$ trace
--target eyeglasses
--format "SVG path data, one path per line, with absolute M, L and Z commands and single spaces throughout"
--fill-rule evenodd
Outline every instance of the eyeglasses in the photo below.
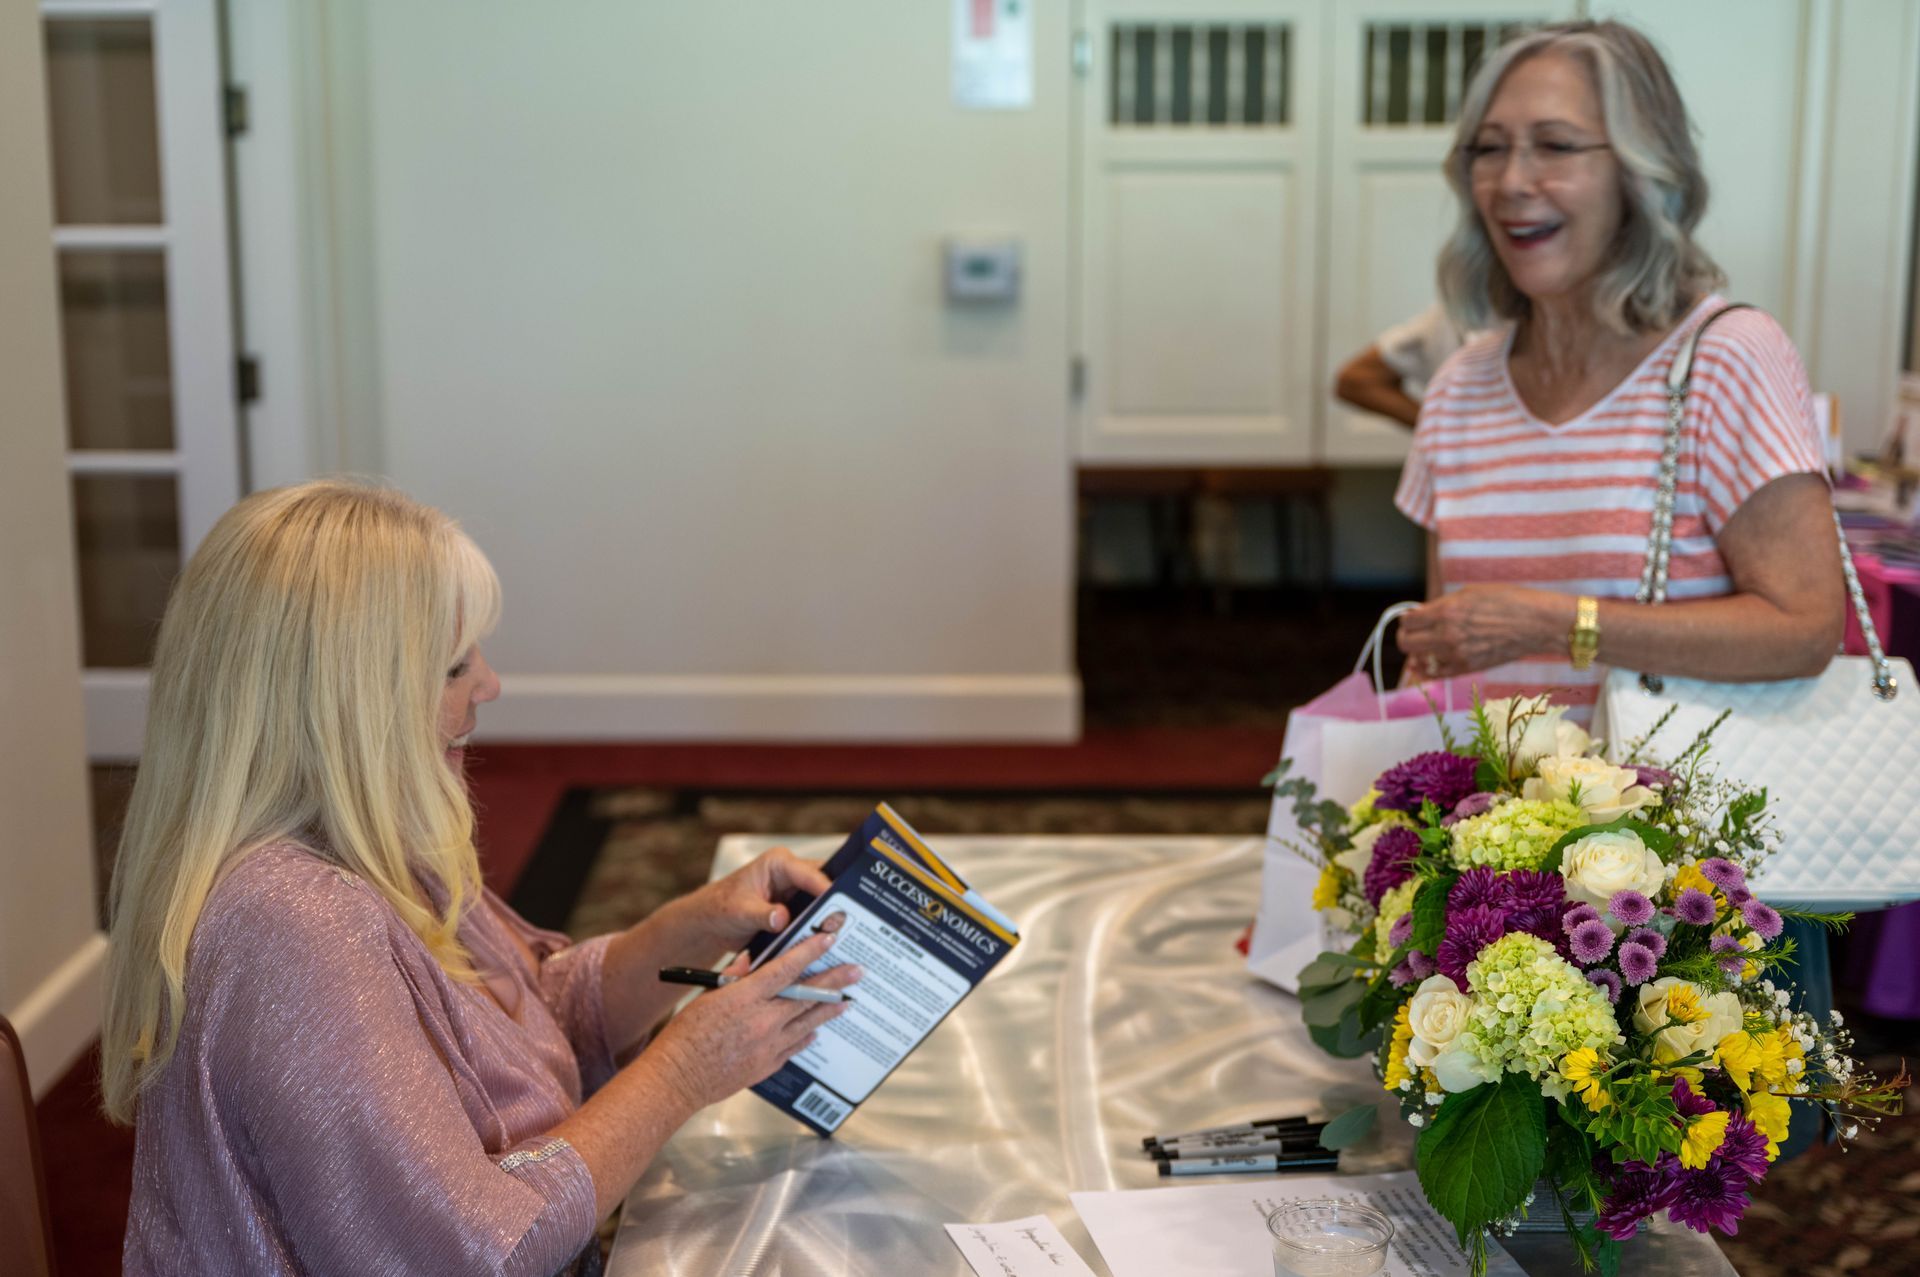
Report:
M 1612 149 L 1608 143 L 1575 143 L 1559 141 L 1545 141 L 1537 143 L 1523 143 L 1516 146 L 1505 143 L 1474 143 L 1461 147 L 1471 179 L 1477 183 L 1496 181 L 1506 170 L 1511 156 L 1517 151 L 1523 171 L 1538 179 L 1553 181 L 1570 176 L 1575 172 L 1582 156 L 1590 152 Z

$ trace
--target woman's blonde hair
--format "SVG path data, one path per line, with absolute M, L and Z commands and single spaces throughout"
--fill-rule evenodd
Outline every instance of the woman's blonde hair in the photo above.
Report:
M 169 1060 L 184 1019 L 187 952 L 205 902 L 222 875 L 255 848 L 296 839 L 367 882 L 385 898 L 451 974 L 472 979 L 468 958 L 455 936 L 459 917 L 479 891 L 471 805 L 461 779 L 445 761 L 437 716 L 448 669 L 498 620 L 499 586 L 490 564 L 451 519 L 394 491 L 355 481 L 325 480 L 255 494 L 219 519 L 184 571 L 165 610 L 154 657 L 144 749 L 114 869 L 102 1063 L 105 1110 L 116 1121 L 131 1122 L 140 1092 Z M 422 897 L 415 876 L 438 880 L 448 899 L 438 912 Z
M 1497 49 L 1476 73 L 1463 104 L 1445 173 L 1459 201 L 1459 219 L 1439 258 L 1438 285 L 1449 312 L 1468 332 L 1528 316 L 1531 305 L 1501 265 L 1473 199 L 1469 152 L 1502 79 L 1520 63 L 1549 52 L 1567 53 L 1586 69 L 1596 89 L 1611 149 L 1620 166 L 1624 199 L 1622 225 L 1594 293 L 1600 321 L 1623 335 L 1667 330 L 1698 300 L 1725 283 L 1719 267 L 1691 237 L 1707 206 L 1708 190 L 1684 104 L 1661 55 L 1642 33 L 1620 22 L 1582 22 L 1550 25 L 1516 37 Z

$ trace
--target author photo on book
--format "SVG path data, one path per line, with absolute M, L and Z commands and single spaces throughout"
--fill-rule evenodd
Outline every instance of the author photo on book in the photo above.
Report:
M 129 1277 L 311 1274 L 583 1274 L 601 1271 L 596 1232 L 674 1132 L 696 1112 L 770 1076 L 844 1006 L 777 997 L 835 943 L 832 924 L 741 979 L 700 996 L 655 1031 L 686 990 L 656 978 L 669 965 L 710 965 L 789 920 L 782 899 L 827 889 L 820 870 L 779 848 L 616 933 L 581 942 L 531 926 L 482 885 L 463 765 L 465 742 L 501 685 L 479 646 L 498 618 L 501 592 L 492 566 L 450 518 L 389 489 L 349 481 L 321 481 L 254 494 L 229 511 L 205 538 L 176 585 L 158 632 L 144 750 L 114 870 L 102 1083 L 109 1116 L 136 1129 L 133 1189 L 123 1257 Z M 862 974 L 842 963 L 807 982 L 839 990 Z

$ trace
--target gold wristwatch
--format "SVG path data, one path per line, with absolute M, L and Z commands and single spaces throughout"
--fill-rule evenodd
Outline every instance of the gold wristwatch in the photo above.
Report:
M 1577 670 L 1585 670 L 1591 667 L 1597 654 L 1600 637 L 1597 600 L 1589 596 L 1579 596 L 1577 600 L 1576 622 L 1567 639 L 1572 667 Z

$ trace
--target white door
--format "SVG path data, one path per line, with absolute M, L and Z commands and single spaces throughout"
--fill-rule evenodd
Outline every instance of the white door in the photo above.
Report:
M 1311 0 L 1087 0 L 1077 126 L 1080 155 L 1080 214 L 1077 453 L 1082 463 L 1306 463 L 1314 454 L 1321 152 L 1320 4 Z
M 1517 28 L 1572 16 L 1573 5 L 1562 0 L 1480 0 L 1476 4 L 1440 5 L 1420 0 L 1338 0 L 1329 9 L 1330 82 L 1327 109 L 1330 211 L 1327 262 L 1327 361 L 1321 375 L 1321 393 L 1328 395 L 1323 457 L 1331 465 L 1398 464 L 1406 454 L 1410 433 L 1396 422 L 1345 407 L 1329 397 L 1332 380 L 1341 362 L 1368 346 L 1384 329 L 1424 310 L 1437 300 L 1436 257 L 1457 216 L 1457 203 L 1441 171 L 1464 92 L 1482 57 Z
M 90 756 L 101 759 L 138 756 L 152 642 L 172 580 L 208 528 L 242 491 L 227 228 L 224 111 L 216 0 L 117 0 L 105 4 L 43 0 L 62 334 Z

